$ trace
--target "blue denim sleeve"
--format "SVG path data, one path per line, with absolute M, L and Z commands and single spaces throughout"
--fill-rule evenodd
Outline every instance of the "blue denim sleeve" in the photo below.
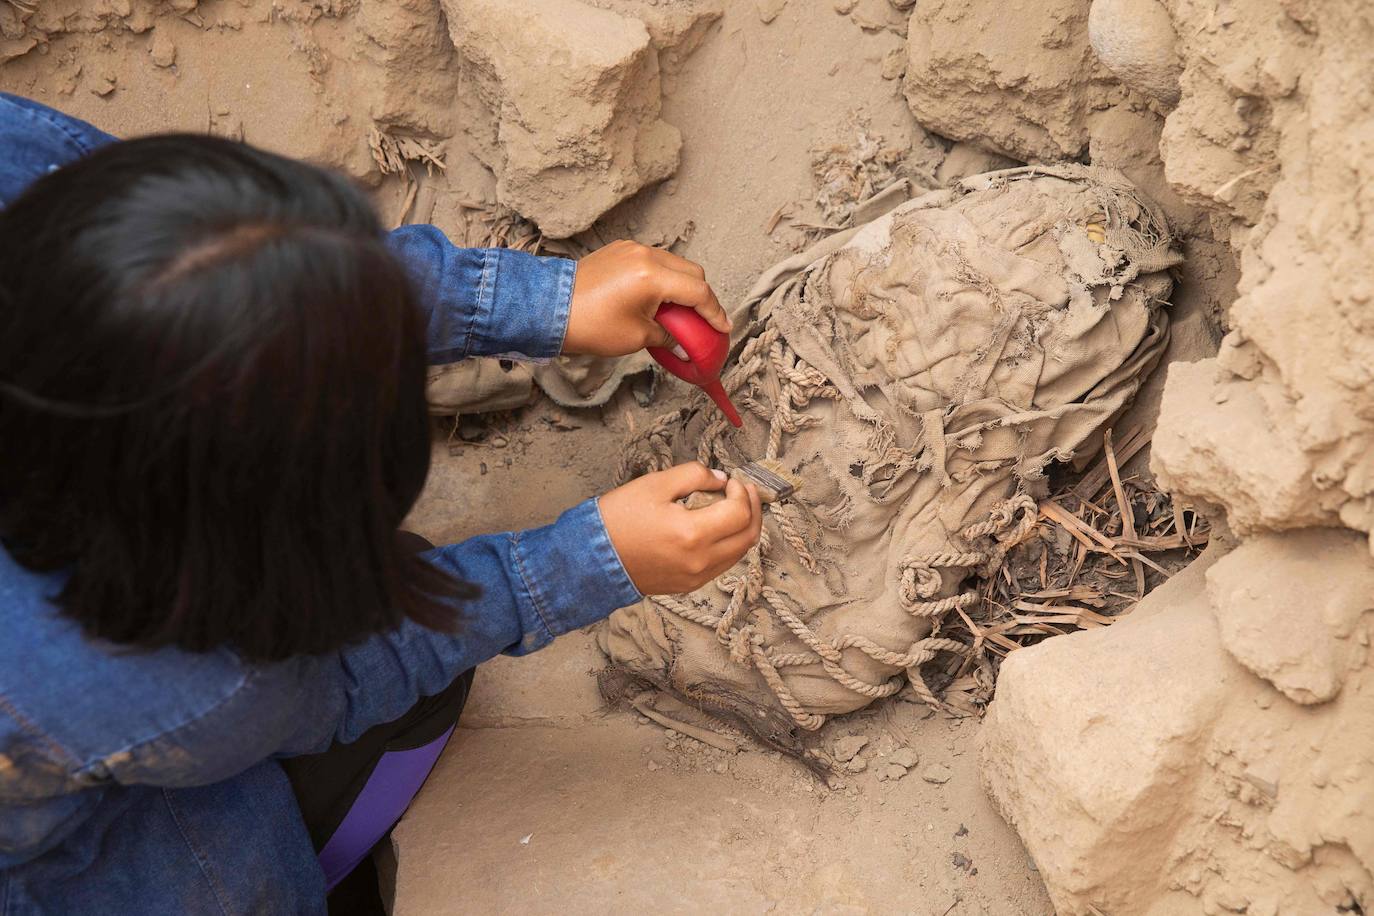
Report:
M 594 622 L 641 599 L 608 536 L 596 500 L 587 500 L 564 513 L 554 524 L 526 531 L 482 536 L 430 551 L 427 559 L 451 575 L 479 586 L 483 595 L 464 606 L 462 629 L 455 635 L 436 632 L 409 622 L 338 654 L 336 661 L 314 671 L 314 701 L 303 711 L 298 700 L 289 704 L 299 716 L 295 731 L 276 747 L 282 756 L 321 751 L 333 740 L 351 742 L 372 726 L 399 718 L 422 697 L 437 694 L 463 672 L 499 654 L 523 655 L 548 645 L 555 637 Z M 285 689 L 299 691 L 300 683 Z
M 452 244 L 439 229 L 429 225 L 408 225 L 389 233 L 388 245 L 407 268 L 418 289 L 427 317 L 429 361 L 437 365 L 475 356 L 513 356 L 538 360 L 552 359 L 562 351 L 577 263 L 568 259 L 539 257 L 506 249 L 463 249 Z M 0 92 L 0 208 L 19 196 L 34 180 L 116 139 L 87 123 L 36 102 Z
M 15 95 L 0 92 L 0 161 L 0 207 L 6 206 L 16 198 L 33 182 L 44 175 L 85 155 L 101 145 L 114 141 L 113 137 L 78 119 L 70 117 L 46 106 Z
M 428 317 L 429 362 L 434 366 L 476 356 L 511 356 L 539 360 L 551 359 L 562 351 L 577 263 L 568 259 L 540 257 L 507 249 L 471 249 L 454 246 L 439 229 L 429 225 L 407 225 L 390 232 L 389 245 L 409 271 Z
M 285 757 L 325 751 L 333 741 L 353 742 L 371 727 L 399 718 L 422 698 L 439 693 L 463 672 L 499 654 L 523 655 L 545 646 L 557 636 L 599 620 L 642 597 L 629 578 L 609 538 L 595 500 L 588 500 L 566 511 L 554 524 L 531 530 L 482 536 L 429 551 L 426 558 L 451 575 L 479 586 L 482 596 L 464 603 L 457 634 L 437 632 L 410 622 L 335 653 L 295 658 L 246 670 L 241 684 L 211 710 L 141 745 L 121 763 L 117 778 L 126 784 L 143 783 L 170 787 L 202 785 L 228 778 L 268 756 Z

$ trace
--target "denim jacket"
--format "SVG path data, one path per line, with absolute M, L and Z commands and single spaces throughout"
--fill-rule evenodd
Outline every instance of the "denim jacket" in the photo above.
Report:
M 457 638 L 408 624 L 331 655 L 302 657 L 269 665 L 248 665 L 228 649 L 195 655 L 178 649 L 134 650 L 89 639 L 48 601 L 62 587 L 63 575 L 26 571 L 0 549 L 0 915 L 38 913 L 243 914 L 324 913 L 324 879 L 285 775 L 275 758 L 322 751 L 333 741 L 353 741 L 371 726 L 397 718 L 423 696 L 437 693 L 459 673 L 499 653 L 525 654 L 640 598 L 608 537 L 595 500 L 587 500 L 544 528 L 478 537 L 430 552 L 434 565 L 482 588 L 482 597 L 467 606 L 468 628 Z M 407 226 L 391 234 L 391 246 L 413 274 L 427 311 L 431 362 L 513 352 L 548 359 L 561 349 L 576 265 L 511 251 L 457 249 L 433 226 Z M 0 93 L 0 208 L 17 197 L 32 180 L 114 138 L 37 103 Z

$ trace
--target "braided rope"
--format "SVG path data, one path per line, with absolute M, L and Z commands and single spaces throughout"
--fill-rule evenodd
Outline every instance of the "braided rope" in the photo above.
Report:
M 935 695 L 929 687 L 920 671 L 920 666 L 935 657 L 938 651 L 946 651 L 965 656 L 969 655 L 970 649 L 957 641 L 945 638 L 931 637 L 915 643 L 912 648 L 912 656 L 920 658 L 906 668 L 908 681 L 916 695 L 929 706 L 938 709 L 944 709 L 945 705 Z
M 622 483 L 641 473 L 664 470 L 674 464 L 671 446 L 672 427 L 680 421 L 682 415 L 680 411 L 675 411 L 659 417 L 639 438 L 634 447 L 627 448 L 622 456 L 617 469 L 617 479 Z
M 769 509 L 770 515 L 778 525 L 784 540 L 794 551 L 805 568 L 812 573 L 817 573 L 819 569 L 818 565 L 802 534 L 798 529 L 796 520 L 779 504 L 770 504 Z
M 815 731 L 825 723 L 825 716 L 807 711 L 787 686 L 778 672 L 769 661 L 760 641 L 751 645 L 753 664 L 782 706 L 789 714 L 797 725 L 804 730 Z

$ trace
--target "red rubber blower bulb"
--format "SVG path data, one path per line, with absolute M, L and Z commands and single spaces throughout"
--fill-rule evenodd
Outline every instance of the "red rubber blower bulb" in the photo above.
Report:
M 692 309 L 675 303 L 665 303 L 656 311 L 655 320 L 665 327 L 690 358 L 684 362 L 668 348 L 648 347 L 649 354 L 668 371 L 687 382 L 701 387 L 722 411 L 733 426 L 742 427 L 741 419 L 726 393 L 719 379 L 729 348 L 729 335 L 715 329 L 703 318 Z

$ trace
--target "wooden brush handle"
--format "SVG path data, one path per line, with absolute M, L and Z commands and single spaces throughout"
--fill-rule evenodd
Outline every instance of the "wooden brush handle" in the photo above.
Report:
M 721 491 L 696 491 L 689 495 L 683 502 L 688 509 L 700 509 L 725 499 L 723 490 Z M 777 492 L 761 485 L 738 468 L 731 473 L 731 477 L 743 484 L 750 483 L 754 485 L 759 494 L 761 503 L 769 504 L 779 500 Z

